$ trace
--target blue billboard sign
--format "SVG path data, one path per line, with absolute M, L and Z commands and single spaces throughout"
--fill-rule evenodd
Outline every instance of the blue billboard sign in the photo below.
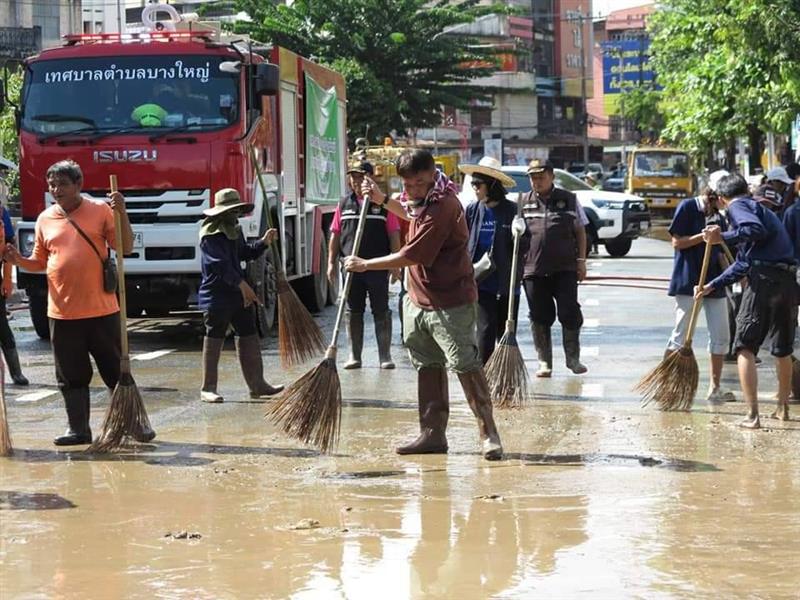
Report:
M 602 44 L 604 50 L 603 63 L 603 83 L 604 95 L 621 93 L 622 88 L 634 87 L 643 84 L 652 84 L 656 77 L 650 64 L 649 47 L 650 43 L 649 38 L 640 37 L 635 39 L 611 41 Z M 656 83 L 653 89 L 662 89 Z

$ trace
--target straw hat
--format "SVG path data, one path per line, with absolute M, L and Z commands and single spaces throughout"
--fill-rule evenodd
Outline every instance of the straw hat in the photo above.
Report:
M 497 159 L 490 156 L 483 156 L 477 165 L 460 165 L 459 170 L 465 174 L 481 174 L 496 179 L 506 188 L 513 188 L 516 184 L 513 178 L 503 173 L 501 164 Z
M 242 209 L 251 210 L 254 206 L 250 203 L 242 202 L 239 194 L 237 190 L 230 188 L 226 188 L 218 191 L 214 197 L 214 207 L 203 211 L 204 216 L 213 217 L 229 210 Z

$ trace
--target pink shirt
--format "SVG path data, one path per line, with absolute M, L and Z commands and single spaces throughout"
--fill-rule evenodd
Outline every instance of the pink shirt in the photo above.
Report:
M 386 227 L 386 231 L 389 236 L 394 233 L 400 231 L 400 227 L 399 218 L 393 213 L 387 211 Z M 341 208 L 338 204 L 330 227 L 330 232 L 337 234 L 341 234 Z M 358 206 L 362 206 L 362 199 L 357 199 Z

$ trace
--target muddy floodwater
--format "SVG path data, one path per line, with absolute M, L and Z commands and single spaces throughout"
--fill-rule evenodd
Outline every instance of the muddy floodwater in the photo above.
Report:
M 154 443 L 105 457 L 55 448 L 50 441 L 65 426 L 62 403 L 55 391 L 47 345 L 32 338 L 19 315 L 16 320 L 31 389 L 8 388 L 8 408 L 16 454 L 0 461 L 0 599 L 138 598 L 213 599 L 286 598 L 800 598 L 800 421 L 771 422 L 762 406 L 762 431 L 743 431 L 735 425 L 744 412 L 732 364 L 725 367 L 724 383 L 740 400 L 711 409 L 702 398 L 707 382 L 704 331 L 697 332 L 701 394 L 691 413 L 667 414 L 641 408 L 630 387 L 658 360 L 671 324 L 671 303 L 661 292 L 641 290 L 630 304 L 630 290 L 587 286 L 580 291 L 588 326 L 583 339 L 587 376 L 566 376 L 557 335 L 554 379 L 535 383 L 536 400 L 524 410 L 495 412 L 507 455 L 499 463 L 481 459 L 475 424 L 456 379 L 451 377 L 450 455 L 398 457 L 392 450 L 417 432 L 415 375 L 398 345 L 393 348 L 399 369 L 381 372 L 370 352 L 361 371 L 339 371 L 345 402 L 340 446 L 328 457 L 290 440 L 263 419 L 266 404 L 248 399 L 231 346 L 223 353 L 220 388 L 228 401 L 218 406 L 198 402 L 199 346 L 189 324 L 133 324 L 134 373 L 159 435 Z M 662 273 L 668 265 L 666 243 L 636 242 L 632 257 L 620 261 L 596 260 L 593 268 Z M 272 341 L 265 351 L 266 370 L 273 381 L 291 381 L 316 363 L 280 370 Z M 98 429 L 108 399 L 96 378 L 92 402 L 92 424 Z M 766 398 L 774 391 L 774 371 L 766 358 L 759 371 Z M 534 369 L 534 354 L 522 321 L 522 352 Z M 329 332 L 330 310 L 319 318 Z

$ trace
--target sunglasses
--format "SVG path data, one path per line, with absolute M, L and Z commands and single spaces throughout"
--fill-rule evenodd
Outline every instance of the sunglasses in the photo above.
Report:
M 471 183 L 471 187 L 475 189 L 477 189 L 481 187 L 482 185 L 486 185 L 486 183 L 482 181 L 473 180 Z

